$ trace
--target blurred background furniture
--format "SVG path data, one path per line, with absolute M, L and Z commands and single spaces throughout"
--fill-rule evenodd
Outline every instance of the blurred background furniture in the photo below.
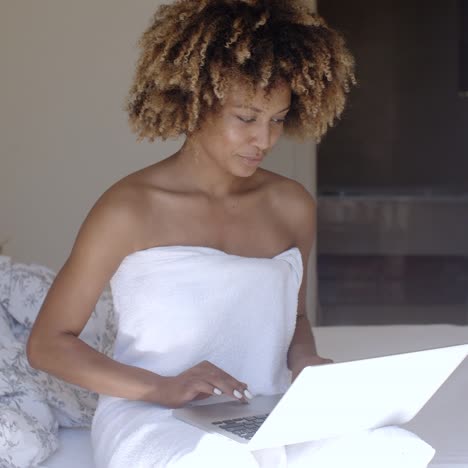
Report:
M 398 193 L 394 190 L 390 192 L 348 190 L 338 193 L 320 193 L 318 199 L 318 275 L 320 306 L 319 319 L 320 325 L 347 324 L 432 323 L 468 324 L 468 195 L 444 193 L 407 191 Z

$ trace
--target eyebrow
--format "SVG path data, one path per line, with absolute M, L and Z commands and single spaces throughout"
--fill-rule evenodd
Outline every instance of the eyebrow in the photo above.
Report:
M 251 110 L 257 113 L 261 113 L 262 111 L 262 110 L 252 106 L 247 106 L 240 104 L 236 105 L 234 105 L 235 108 L 239 108 Z M 277 114 L 278 114 L 286 111 L 290 109 L 290 106 L 287 107 L 277 112 L 274 113 Z

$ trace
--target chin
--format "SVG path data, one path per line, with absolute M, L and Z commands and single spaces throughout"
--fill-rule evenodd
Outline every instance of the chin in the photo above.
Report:
M 243 158 L 239 161 L 241 163 L 235 165 L 237 166 L 233 167 L 233 171 L 234 175 L 241 177 L 249 177 L 253 175 L 258 169 L 260 167 L 261 161 L 250 162 L 246 162 Z
M 232 172 L 233 175 L 239 177 L 246 178 L 251 176 L 254 175 L 258 168 L 259 167 L 243 167 L 241 168 L 237 168 L 233 171 Z

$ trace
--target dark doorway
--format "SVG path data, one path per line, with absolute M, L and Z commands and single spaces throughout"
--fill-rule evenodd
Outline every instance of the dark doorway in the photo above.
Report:
M 353 0 L 318 0 L 318 11 L 330 24 L 343 32 L 356 59 L 359 86 L 351 92 L 348 106 L 341 120 L 327 135 L 318 147 L 318 268 L 320 311 L 319 322 L 323 324 L 404 323 L 468 323 L 468 100 L 460 90 L 460 76 L 463 60 L 462 0 Z

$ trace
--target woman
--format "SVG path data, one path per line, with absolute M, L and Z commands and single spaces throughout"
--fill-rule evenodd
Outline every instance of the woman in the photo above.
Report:
M 140 42 L 141 54 L 127 106 L 132 127 L 140 138 L 187 136 L 180 150 L 160 162 L 124 178 L 104 193 L 84 221 L 69 257 L 52 286 L 35 323 L 27 347 L 31 365 L 101 394 L 92 429 L 97 466 L 221 466 L 256 466 L 256 457 L 173 419 L 169 410 L 195 400 L 220 395 L 246 402 L 256 394 L 282 392 L 305 366 L 330 362 L 317 354 L 305 309 L 306 277 L 304 273 L 315 234 L 315 201 L 300 184 L 258 167 L 284 131 L 288 134 L 319 139 L 342 111 L 349 85 L 353 82 L 353 61 L 341 37 L 299 1 L 225 0 L 182 0 L 160 7 Z M 113 360 L 97 352 L 78 339 L 105 285 L 111 281 L 119 326 Z

